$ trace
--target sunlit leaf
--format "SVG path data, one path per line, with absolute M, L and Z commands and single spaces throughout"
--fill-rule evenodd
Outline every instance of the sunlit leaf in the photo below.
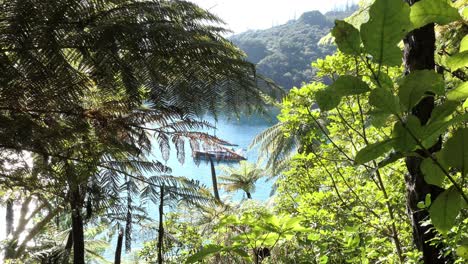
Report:
M 445 163 L 449 166 L 457 169 L 461 171 L 462 169 L 464 174 L 467 172 L 468 166 L 468 128 L 463 128 L 457 130 L 447 141 L 441 151 L 441 155 Z
M 446 177 L 444 173 L 437 164 L 434 163 L 432 159 L 428 158 L 426 158 L 421 164 L 421 171 L 423 172 L 424 178 L 427 183 L 441 187 L 443 187 L 443 183 L 445 178 Z
M 399 86 L 399 90 L 398 94 L 399 98 L 401 104 L 405 110 L 409 110 L 419 102 L 426 92 L 430 91 L 438 95 L 444 94 L 444 81 L 442 75 L 438 74 L 432 70 L 419 70 L 411 73 L 403 78 Z
M 327 88 L 316 92 L 315 96 L 317 104 L 322 111 L 328 111 L 333 109 L 337 107 L 339 104 L 341 100 L 341 96 L 337 94 L 335 90 L 333 89 Z
M 456 250 L 456 254 L 461 257 L 468 260 L 468 245 L 463 245 L 459 246 Z
M 411 6 L 410 18 L 414 28 L 419 28 L 430 23 L 436 23 L 440 25 L 444 25 L 457 20 L 461 19 L 457 9 L 451 6 L 447 1 L 443 0 L 420 0 Z
M 457 100 L 463 100 L 467 98 L 468 98 L 468 82 L 463 82 L 463 83 L 454 89 L 449 91 L 447 94 L 447 99 L 450 100 L 456 101 Z
M 392 92 L 384 88 L 378 88 L 372 90 L 369 96 L 369 104 L 375 107 L 380 111 L 384 113 L 396 114 L 400 112 L 400 107 L 398 99 Z
M 187 258 L 186 263 L 194 263 L 202 260 L 206 257 L 208 256 L 216 253 L 222 251 L 223 247 L 223 246 L 211 244 L 203 247 L 201 250 Z
M 446 63 L 449 68 L 453 72 L 463 67 L 467 67 L 468 65 L 468 51 L 462 51 L 464 52 L 457 53 L 451 56 L 446 59 Z
M 462 39 L 460 43 L 460 47 L 459 51 L 461 52 L 466 51 L 468 51 L 468 35 L 466 36 Z
M 408 152 L 414 150 L 417 145 L 416 139 L 421 139 L 421 135 L 423 134 L 422 127 L 421 127 L 419 119 L 413 115 L 409 115 L 405 123 L 399 122 L 395 124 L 392 135 L 395 141 L 394 146 L 395 150 L 404 152 Z
M 445 234 L 452 228 L 455 223 L 455 220 L 461 208 L 461 195 L 456 189 L 452 187 L 444 192 L 438 196 L 432 204 L 429 210 L 430 215 L 432 222 L 434 226 L 440 233 Z
M 370 17 L 368 22 L 361 25 L 360 33 L 366 51 L 373 56 L 373 59 L 376 63 L 385 65 L 394 66 L 400 65 L 402 62 L 402 53 L 400 49 L 397 45 L 411 28 L 411 24 L 409 16 L 410 12 L 410 7 L 405 1 L 376 0 L 370 9 L 369 13 Z
M 344 21 L 340 20 L 335 20 L 335 26 L 332 31 L 331 34 L 335 37 L 335 41 L 340 51 L 346 54 L 355 55 L 360 55 L 360 45 L 361 43 L 359 31 L 350 24 Z
M 358 77 L 347 75 L 342 75 L 330 86 L 338 93 L 336 94 L 344 96 L 351 95 L 356 95 L 364 93 L 370 91 L 370 89 L 368 85 Z
M 394 140 L 390 139 L 384 141 L 375 143 L 374 144 L 370 144 L 358 152 L 355 158 L 355 162 L 358 164 L 363 164 L 376 159 L 380 157 L 387 152 L 391 150 Z

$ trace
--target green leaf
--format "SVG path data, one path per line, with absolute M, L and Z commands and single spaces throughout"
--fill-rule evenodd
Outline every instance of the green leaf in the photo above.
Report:
M 364 93 L 371 90 L 370 89 L 367 84 L 360 79 L 360 78 L 348 75 L 343 75 L 338 78 L 333 84 L 326 88 L 315 93 L 315 98 L 317 103 L 319 107 L 322 111 L 328 111 L 333 109 L 337 107 L 341 100 L 342 96 L 352 95 L 356 95 Z
M 444 25 L 457 20 L 461 19 L 457 9 L 451 6 L 447 1 L 443 0 L 421 0 L 412 5 L 411 8 L 410 19 L 415 29 L 422 27 L 430 23 L 436 23 L 440 25 Z
M 459 246 L 456 250 L 456 254 L 460 257 L 466 259 L 468 259 L 468 245 L 463 245 Z
M 418 142 L 413 138 L 421 139 L 421 135 L 424 134 L 418 118 L 410 114 L 404 124 L 400 122 L 396 123 L 394 127 L 392 135 L 395 140 L 394 145 L 395 150 L 404 152 L 408 152 L 414 150 Z
M 378 163 L 378 167 L 381 168 L 382 168 L 404 157 L 404 154 L 400 152 L 392 152 L 387 156 L 384 159 Z
M 385 88 L 390 90 L 393 89 L 394 85 L 393 81 L 388 74 L 384 72 L 380 72 L 380 73 L 377 80 L 373 78 L 372 77 L 372 82 L 378 87 Z
M 458 53 L 451 56 L 446 59 L 446 63 L 447 65 L 450 69 L 453 72 L 460 68 L 468 66 L 468 51 L 464 51 L 459 53 Z
M 462 39 L 460 43 L 460 47 L 459 52 L 468 51 L 468 35 L 466 36 Z
M 390 117 L 390 113 L 385 112 L 377 110 L 375 110 L 370 112 L 369 111 L 370 119 L 371 123 L 373 127 L 379 128 L 383 127 L 386 123 L 389 117 Z
M 397 66 L 402 64 L 402 53 L 400 49 L 397 45 L 407 33 L 411 27 L 411 24 L 409 16 L 410 12 L 410 8 L 408 4 L 403 1 L 376 0 L 369 9 L 369 21 L 361 26 L 360 32 L 362 41 L 367 52 L 372 55 L 376 63 L 391 66 Z
M 445 93 L 444 86 L 444 81 L 442 75 L 437 73 L 432 70 L 418 70 L 420 71 L 415 71 L 410 74 L 405 76 L 402 80 L 399 86 L 399 92 L 398 94 L 400 102 L 404 109 L 408 111 L 419 102 L 426 92 L 431 91 L 436 94 L 441 95 Z
M 444 122 L 450 119 L 452 115 L 455 111 L 458 106 L 459 102 L 448 101 L 444 103 L 435 107 L 431 114 L 431 116 L 428 122 L 428 124 L 430 124 L 438 122 Z
M 347 75 L 341 75 L 330 87 L 330 88 L 337 92 L 340 96 L 356 95 L 364 93 L 370 91 L 370 89 L 368 85 L 358 77 Z
M 428 195 L 427 193 L 425 197 L 425 201 L 424 203 L 427 209 L 432 203 L 431 195 L 432 196 L 429 192 Z
M 432 159 L 428 158 L 426 158 L 421 164 L 421 170 L 424 175 L 424 178 L 427 183 L 441 187 L 443 187 L 443 183 L 445 178 L 445 175 L 443 171 L 434 163 Z
M 457 130 L 453 135 L 453 136 L 448 139 L 440 153 L 443 160 L 447 165 L 453 168 L 460 170 L 464 174 L 466 174 L 468 167 L 468 128 L 463 128 Z
M 318 241 L 322 238 L 321 237 L 319 234 L 314 233 L 310 234 L 307 236 L 308 241 L 309 240 L 314 241 Z
M 323 111 L 328 111 L 333 109 L 337 107 L 339 104 L 341 100 L 341 95 L 337 94 L 335 90 L 329 87 L 322 90 L 317 91 L 315 95 L 315 98 L 318 105 L 322 112 Z
M 327 255 L 323 255 L 319 257 L 319 263 L 322 264 L 327 264 L 329 259 L 329 257 Z
M 335 26 L 332 31 L 331 34 L 335 37 L 335 41 L 340 51 L 346 54 L 355 55 L 360 55 L 360 45 L 361 43 L 359 31 L 350 24 L 344 21 L 340 20 L 335 20 Z
M 392 148 L 394 141 L 391 139 L 387 139 L 387 140 L 368 145 L 364 148 L 360 150 L 357 154 L 355 158 L 355 162 L 358 164 L 363 164 L 376 159 L 392 149 L 390 148 Z
M 464 99 L 468 98 L 468 82 L 463 82 L 463 83 L 454 89 L 449 91 L 447 94 L 447 99 L 453 101 L 466 100 Z
M 453 227 L 456 218 L 461 208 L 461 196 L 459 192 L 452 186 L 451 188 L 445 191 L 436 198 L 429 209 L 430 217 L 434 226 L 440 233 L 445 234 Z
M 223 247 L 223 246 L 211 244 L 204 246 L 201 250 L 187 258 L 186 262 L 187 264 L 192 263 L 194 263 L 202 260 L 206 257 L 208 256 L 219 252 L 222 251 Z
M 453 125 L 455 125 L 463 122 L 468 121 L 468 113 L 464 113 L 466 114 L 456 115 L 455 117 L 451 118 L 450 117 L 440 121 L 436 122 L 432 122 L 425 126 L 424 127 L 423 145 L 427 148 L 431 147 L 442 133 L 448 128 Z
M 393 114 L 398 114 L 400 111 L 400 107 L 398 97 L 397 97 L 390 91 L 384 88 L 377 88 L 372 90 L 369 96 L 369 104 L 375 107 L 382 112 Z

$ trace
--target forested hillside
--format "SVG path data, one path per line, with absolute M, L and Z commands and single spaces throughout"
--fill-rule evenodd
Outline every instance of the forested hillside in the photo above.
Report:
M 256 64 L 258 72 L 270 78 L 283 87 L 287 89 L 294 87 L 299 87 L 304 82 L 311 82 L 317 70 L 310 67 L 310 63 L 318 58 L 331 54 L 335 50 L 334 46 L 318 45 L 318 41 L 324 36 L 329 33 L 333 25 L 334 19 L 341 19 L 348 16 L 357 9 L 357 6 L 351 6 L 342 11 L 331 11 L 323 14 L 318 11 L 312 11 L 303 13 L 298 19 L 289 21 L 288 23 L 270 28 L 265 30 L 254 30 L 245 32 L 231 37 L 231 40 L 247 54 L 250 61 Z

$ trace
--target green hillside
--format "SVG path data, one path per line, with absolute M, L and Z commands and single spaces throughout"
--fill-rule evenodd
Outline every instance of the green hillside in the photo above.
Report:
M 272 79 L 284 88 L 289 89 L 295 86 L 300 86 L 302 82 L 310 82 L 315 74 L 315 69 L 310 67 L 310 63 L 318 58 L 331 54 L 335 50 L 335 46 L 318 46 L 318 41 L 330 31 L 333 26 L 334 19 L 341 19 L 350 15 L 357 7 L 353 6 L 343 11 L 332 11 L 328 12 L 324 15 L 318 11 L 312 11 L 304 13 L 296 20 L 292 20 L 283 25 L 277 26 L 264 30 L 251 30 L 231 37 L 231 40 L 247 54 L 250 61 L 257 64 L 257 68 L 260 73 Z

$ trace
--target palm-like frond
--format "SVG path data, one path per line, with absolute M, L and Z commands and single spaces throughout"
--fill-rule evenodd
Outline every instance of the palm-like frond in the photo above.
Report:
M 219 186 L 229 192 L 234 192 L 238 190 L 242 190 L 248 193 L 255 192 L 255 185 L 256 181 L 262 177 L 266 176 L 266 172 L 262 169 L 253 164 L 246 161 L 241 161 L 238 168 L 222 165 L 224 166 L 220 166 L 222 173 L 218 178 L 220 182 Z
M 258 151 L 259 153 L 258 161 L 267 160 L 267 169 L 271 169 L 271 176 L 273 177 L 279 174 L 286 169 L 288 162 L 298 147 L 298 141 L 295 135 L 286 135 L 281 128 L 285 125 L 280 122 L 257 134 L 249 147 L 250 148 L 259 147 Z

